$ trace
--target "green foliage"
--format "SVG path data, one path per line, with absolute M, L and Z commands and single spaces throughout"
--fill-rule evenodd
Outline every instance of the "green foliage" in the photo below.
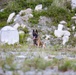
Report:
M 48 11 L 41 10 L 43 11 L 36 12 L 38 11 L 33 11 L 33 13 L 34 17 L 30 19 L 29 18 L 29 22 L 34 23 L 32 24 L 37 24 L 40 16 L 44 16 L 51 17 L 52 18 L 52 22 L 56 24 L 60 22 L 62 20 L 64 20 L 68 22 L 70 21 L 72 16 L 73 16 L 74 13 L 68 12 L 69 11 L 65 8 L 58 7 L 54 6 L 49 6 L 47 10 Z
M 24 31 L 25 35 L 26 34 L 28 33 L 28 29 L 26 27 L 22 28 L 21 26 L 19 27 L 18 28 L 18 32 L 19 30 Z
M 39 69 L 44 70 L 45 69 L 52 64 L 50 61 L 47 61 L 42 58 L 37 57 L 31 60 L 27 59 L 26 61 L 25 59 L 24 66 L 29 68 L 30 67 L 34 67 L 35 69 Z M 31 63 L 32 62 L 34 63 Z
M 67 11 L 67 9 L 59 7 L 54 6 L 50 6 L 52 7 L 49 7 L 47 15 L 51 17 L 52 17 L 53 21 L 55 21 L 57 23 L 62 20 L 63 20 L 63 19 L 67 21 L 67 20 L 71 20 L 71 13 Z
M 10 13 L 11 12 L 9 12 L 6 10 L 2 11 L 4 12 L 0 12 L 0 28 L 6 26 L 7 23 L 6 22 L 8 17 Z
M 34 17 L 29 19 L 29 22 L 33 24 L 37 24 L 39 21 L 40 16 L 46 16 L 47 12 L 46 11 L 42 11 L 36 12 L 38 11 L 33 11 L 33 13 L 32 13 Z
M 39 19 L 39 18 L 32 17 L 34 18 L 30 18 L 29 21 L 29 22 L 33 24 L 37 24 Z
M 6 10 L 9 12 L 14 12 L 18 13 L 22 8 L 16 1 L 9 1 L 7 7 L 6 5 Z
M 67 9 L 71 9 L 69 10 L 73 9 L 71 7 L 71 1 L 67 1 L 65 4 Z
M 25 34 L 21 33 L 23 34 L 19 34 L 19 42 L 22 43 L 25 41 Z
M 25 26 L 25 28 L 22 28 L 21 25 L 18 29 L 18 31 L 23 31 L 24 33 L 19 34 L 19 42 L 22 43 L 26 42 L 26 38 L 28 37 L 28 30 Z
M 9 15 L 9 11 L 8 13 L 5 9 L 3 12 L 0 12 L 0 18 L 1 20 L 5 19 L 5 21 L 8 17 Z
M 74 7 L 73 12 L 76 13 L 76 8 L 75 9 Z
M 4 27 L 4 25 L 5 27 L 7 23 L 6 22 L 6 21 L 1 21 L 0 24 L 0 28 Z
M 34 9 L 36 5 L 41 4 L 44 6 L 42 7 L 46 7 L 47 5 L 47 7 L 51 5 L 53 1 L 54 0 L 31 0 L 33 1 L 29 0 L 26 0 L 26 7 L 32 7 L 30 8 Z
M 68 40 L 67 44 L 73 46 L 71 47 L 75 47 L 76 45 L 76 38 L 74 37 L 72 36 L 74 35 L 71 35 L 69 41 Z
M 22 9 L 26 8 L 30 8 L 34 9 L 36 5 L 41 4 L 43 4 L 43 7 L 50 6 L 52 4 L 53 0 L 31 0 L 33 1 L 29 0 L 12 0 L 14 1 L 9 1 L 6 8 L 7 10 L 12 12 L 13 11 L 18 12 Z
M 68 71 L 66 70 L 71 69 L 71 61 L 68 60 L 64 62 L 58 66 L 58 69 L 61 71 Z
M 34 63 L 34 67 L 37 69 L 42 69 L 43 70 L 50 66 L 51 64 L 51 62 L 49 61 L 47 61 L 42 58 L 34 58 L 33 63 Z

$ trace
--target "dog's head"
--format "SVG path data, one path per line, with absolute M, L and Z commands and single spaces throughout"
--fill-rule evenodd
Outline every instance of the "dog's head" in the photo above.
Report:
M 34 28 L 32 33 L 35 34 L 35 33 L 38 34 L 38 30 L 36 29 L 35 31 Z
M 35 31 L 34 28 L 32 34 L 34 38 L 38 38 L 38 33 L 37 28 Z

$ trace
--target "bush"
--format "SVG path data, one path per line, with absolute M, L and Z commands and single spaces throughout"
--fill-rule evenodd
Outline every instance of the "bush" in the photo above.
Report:
M 71 7 L 71 1 L 67 1 L 65 4 L 67 9 L 71 9 L 69 10 L 73 9 Z
M 33 1 L 29 0 L 26 0 L 26 7 L 32 7 L 30 8 L 34 9 L 36 5 L 41 4 L 43 5 L 43 8 L 47 6 L 47 7 L 51 5 L 53 1 L 54 0 L 31 0 Z
M 9 12 L 14 12 L 18 13 L 22 8 L 22 6 L 18 5 L 20 4 L 15 1 L 9 1 L 7 7 L 6 5 L 6 10 Z
M 68 70 L 69 69 L 71 69 L 71 61 L 65 61 L 65 62 L 59 65 L 58 68 L 60 71 L 64 71 L 64 72 Z
M 4 27 L 4 25 L 5 27 L 7 23 L 6 22 L 6 21 L 1 21 L 0 24 L 0 28 Z
M 8 18 L 10 11 L 9 13 L 6 9 L 2 12 L 0 12 L 0 20 L 6 20 Z
M 27 42 L 26 41 L 27 36 L 28 38 L 28 30 L 25 26 L 25 28 L 20 27 L 19 26 L 18 31 L 24 31 L 24 33 L 20 34 L 19 37 L 20 38 L 19 41 L 21 43 Z
M 49 61 L 44 60 L 43 58 L 37 57 L 35 58 L 30 60 L 28 59 L 24 62 L 25 66 L 30 67 L 34 67 L 36 69 L 40 70 L 44 70 L 45 69 L 51 65 L 51 62 Z M 31 63 L 32 62 L 34 63 Z
M 25 34 L 21 33 L 23 34 L 19 34 L 19 42 L 22 43 L 25 41 Z
M 32 13 L 34 17 L 29 19 L 29 22 L 33 24 L 37 24 L 39 21 L 40 16 L 46 16 L 47 12 L 43 10 L 38 12 L 37 11 L 33 11 L 33 13 Z

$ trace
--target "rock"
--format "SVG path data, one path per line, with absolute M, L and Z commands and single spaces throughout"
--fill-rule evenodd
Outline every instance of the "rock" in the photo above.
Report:
M 63 32 L 62 30 L 55 30 L 54 33 L 55 36 L 59 38 L 60 37 L 62 37 L 64 33 Z
M 63 35 L 66 36 L 70 36 L 70 32 L 66 30 L 63 30 Z
M 76 20 L 76 15 L 75 13 L 75 16 L 74 16 L 70 19 L 75 20 Z
M 36 6 L 35 9 L 37 11 L 43 10 L 42 9 L 42 4 L 40 4 Z
M 4 10 L 5 9 L 0 9 L 0 12 L 3 12 Z
M 36 72 L 34 71 L 29 71 L 24 74 L 26 75 L 36 75 Z
M 44 35 L 47 36 L 45 38 L 46 40 L 50 39 L 50 35 L 46 35 L 48 34 Z
M 25 24 L 21 24 L 21 27 L 24 28 L 26 27 Z
M 3 75 L 3 71 L 1 67 L 0 68 L 0 74 Z
M 7 20 L 7 23 L 10 23 L 15 15 L 15 12 L 14 12 L 10 14 Z
M 62 24 L 58 24 L 58 29 L 54 31 L 54 35 L 59 38 L 62 37 L 63 42 L 62 43 L 64 46 L 66 42 L 68 42 L 70 34 L 71 33 L 67 30 L 63 30 L 63 24 L 68 24 L 64 21 L 59 22 Z
M 65 45 L 66 41 L 67 43 L 69 39 L 69 36 L 63 36 L 62 40 L 63 40 L 62 44 Z
M 19 14 L 17 14 L 14 19 L 14 22 L 20 24 L 20 25 L 24 23 L 24 22 Z
M 20 24 L 17 23 L 12 27 L 16 29 L 21 26 L 20 25 Z
M 44 16 L 40 16 L 39 23 L 40 25 L 44 25 L 51 24 L 51 18 L 49 18 Z
M 63 30 L 63 25 L 62 24 L 58 24 L 58 30 Z
M 72 9 L 76 8 L 76 0 L 71 0 L 71 3 Z
M 28 19 L 33 17 L 33 15 L 31 14 L 27 14 L 23 16 L 22 15 L 22 20 L 26 21 L 30 20 Z
M 60 60 L 64 58 L 60 55 L 57 55 L 55 58 Z
M 35 75 L 42 75 L 42 72 L 37 72 L 37 74 Z
M 20 70 L 19 72 L 18 70 L 18 74 L 20 75 L 24 75 L 24 72 Z
M 19 31 L 19 34 L 24 34 L 24 31 Z
M 25 9 L 27 10 L 21 10 L 19 13 L 19 15 L 25 14 L 23 15 L 30 14 L 32 13 L 32 9 L 30 8 Z
M 54 31 L 54 35 L 57 37 L 62 37 L 64 33 L 63 34 L 62 28 L 63 30 L 63 25 L 62 24 L 58 24 L 58 29 Z
M 27 42 L 30 42 L 34 40 L 30 38 L 27 38 Z
M 76 32 L 74 35 L 75 39 L 76 37 Z
M 3 44 L 8 43 L 10 46 L 10 44 L 14 44 L 19 42 L 19 35 L 18 30 L 10 26 L 6 26 L 2 28 L 1 31 L 1 36 L 0 34 L 1 38 L 1 41 Z M 9 33 L 9 34 L 8 35 L 8 33 Z
M 67 24 L 67 22 L 63 20 L 64 21 L 60 21 L 60 24 Z
M 13 75 L 13 72 L 11 71 L 6 71 L 5 75 Z
M 25 59 L 27 57 L 23 55 L 18 55 L 20 56 L 16 56 L 16 58 L 21 59 Z
M 76 27 L 74 26 L 72 26 L 72 30 L 74 31 Z

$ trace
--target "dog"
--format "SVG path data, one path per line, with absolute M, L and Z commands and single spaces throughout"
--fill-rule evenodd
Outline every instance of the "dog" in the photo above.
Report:
M 33 40 L 34 46 L 42 47 L 45 48 L 45 45 L 41 40 L 38 34 L 38 31 L 37 30 L 33 30 L 32 34 L 33 36 Z
M 38 47 L 42 47 L 45 48 L 45 42 L 44 44 L 38 36 L 37 41 L 37 45 Z

